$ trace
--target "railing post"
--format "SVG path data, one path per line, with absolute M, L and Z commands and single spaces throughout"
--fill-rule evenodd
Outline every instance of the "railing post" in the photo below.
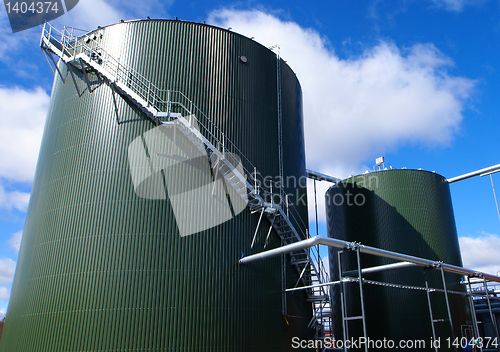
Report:
M 289 213 L 288 200 L 288 194 L 285 194 L 286 209 L 287 213 L 287 217 L 289 217 Z
M 254 189 L 256 193 L 257 194 L 258 194 L 257 181 L 257 174 L 256 167 L 254 167 Z
M 225 136 L 226 135 L 222 134 L 222 154 L 224 159 L 225 157 L 225 141 L 224 143 Z
M 171 92 L 169 89 L 167 92 L 167 113 L 170 114 L 171 108 Z
M 272 183 L 271 181 L 270 186 L 271 202 L 271 206 L 273 206 L 273 190 Z
M 149 108 L 150 104 L 149 102 L 150 96 L 151 87 L 151 83 L 150 81 L 148 85 L 147 98 L 147 105 Z
M 118 81 L 119 73 L 120 59 L 118 56 L 117 63 L 116 74 L 115 81 Z
M 64 53 L 65 39 L 65 35 L 66 27 L 64 24 L 61 34 L 61 38 L 62 50 L 63 55 Z

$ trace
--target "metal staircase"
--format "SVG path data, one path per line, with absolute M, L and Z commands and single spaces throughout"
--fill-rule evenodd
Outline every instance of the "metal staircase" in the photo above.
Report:
M 264 213 L 271 223 L 264 246 L 266 246 L 272 229 L 276 231 L 283 245 L 300 241 L 308 237 L 307 232 L 299 231 L 293 223 L 298 224 L 301 219 L 296 209 L 288 203 L 288 198 L 281 187 L 276 187 L 273 194 L 272 183 L 268 189 L 257 169 L 212 121 L 190 100 L 182 92 L 160 89 L 138 72 L 122 64 L 99 45 L 100 37 L 93 33 L 74 37 L 72 29 L 65 28 L 60 32 L 46 22 L 43 28 L 40 45 L 43 51 L 54 63 L 58 74 L 65 80 L 58 66 L 59 61 L 64 62 L 78 90 L 74 73 L 82 74 L 85 81 L 89 84 L 87 74 L 94 73 L 108 83 L 113 90 L 132 102 L 156 124 L 174 125 L 184 135 L 201 151 L 209 156 L 213 168 L 223 176 L 239 195 L 248 201 L 248 205 L 252 213 L 260 213 L 259 226 Z M 330 317 L 325 313 L 330 307 L 329 297 L 324 286 L 314 287 L 315 284 L 324 283 L 327 275 L 320 261 L 308 248 L 290 254 L 290 262 L 298 271 L 299 279 L 295 285 L 312 286 L 306 289 L 308 299 L 312 304 L 313 316 L 308 326 L 316 328 L 318 338 L 322 338 L 325 323 Z

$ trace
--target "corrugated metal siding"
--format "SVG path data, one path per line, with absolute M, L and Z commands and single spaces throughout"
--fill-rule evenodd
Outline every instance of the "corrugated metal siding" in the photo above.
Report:
M 366 245 L 461 266 L 462 264 L 449 187 L 445 179 L 438 174 L 416 170 L 390 170 L 361 175 L 348 179 L 329 189 L 326 196 L 328 233 L 330 237 L 359 242 Z M 425 291 L 419 291 L 364 285 L 368 336 L 374 340 L 386 338 L 396 341 L 425 339 L 428 346 L 432 336 L 427 299 Z M 369 275 L 366 279 L 405 285 L 425 287 L 424 274 L 421 267 L 387 271 Z M 466 301 L 459 296 L 449 295 L 456 336 L 461 336 L 460 326 L 466 323 Z M 342 336 L 340 299 L 338 286 L 332 289 L 333 310 L 336 336 Z M 443 293 L 431 293 L 434 319 L 448 319 Z M 348 304 L 348 315 L 360 314 L 359 288 L 350 285 L 347 290 Z M 362 267 L 382 265 L 394 262 L 390 260 L 367 255 L 361 255 Z M 459 285 L 460 276 L 447 273 L 447 289 L 464 292 L 464 288 Z M 429 270 L 429 287 L 443 288 L 440 271 Z M 338 280 L 337 250 L 329 250 L 332 280 Z M 436 323 L 436 331 L 443 341 L 451 335 L 449 323 Z M 354 270 L 356 263 L 354 256 L 343 256 L 343 270 Z M 351 324 L 348 331 L 355 336 L 362 333 L 361 325 Z
M 117 95 L 120 125 L 117 120 L 110 87 L 103 83 L 90 94 L 83 81 L 78 79 L 79 90 L 84 92 L 80 98 L 69 75 L 65 85 L 57 76 L 54 86 L 27 217 L 8 313 L 8 318 L 0 346 L 0 351 L 171 351 L 175 350 L 234 351 L 289 351 L 293 336 L 311 337 L 312 330 L 305 328 L 312 314 L 303 293 L 289 297 L 289 314 L 300 318 L 290 318 L 288 327 L 281 313 L 281 270 L 280 257 L 246 266 L 238 266 L 237 261 L 242 252 L 250 254 L 261 250 L 270 224 L 263 222 L 258 232 L 256 248 L 249 248 L 259 218 L 246 210 L 233 219 L 212 229 L 186 237 L 179 237 L 172 209 L 168 200 L 149 200 L 136 197 L 128 166 L 127 151 L 130 142 L 154 126 L 149 120 L 133 121 L 142 116 L 136 108 Z M 200 106 L 259 169 L 265 175 L 278 175 L 276 92 L 276 56 L 258 43 L 231 32 L 204 25 L 175 21 L 138 21 L 114 25 L 97 31 L 103 34 L 102 45 L 123 63 L 131 65 L 162 88 L 180 90 Z M 290 103 L 283 120 L 288 121 L 286 172 L 297 177 L 304 174 L 301 98 L 297 79 L 289 74 L 283 84 L 291 87 Z M 307 224 L 307 207 L 301 206 L 299 212 Z M 272 236 L 271 247 L 279 246 L 278 236 Z M 239 55 L 247 56 L 248 64 L 240 63 Z M 294 278 L 293 269 L 289 266 L 286 271 Z

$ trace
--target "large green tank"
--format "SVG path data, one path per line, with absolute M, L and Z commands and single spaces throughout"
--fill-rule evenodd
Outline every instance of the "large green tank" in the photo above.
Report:
M 200 232 L 181 235 L 174 213 L 170 195 L 165 199 L 149 199 L 138 195 L 130 169 L 129 148 L 133 142 L 145 137 L 156 126 L 134 103 L 118 94 L 91 69 L 87 69 L 88 83 L 80 71 L 70 72 L 63 62 L 59 66 L 64 81 L 56 74 L 3 335 L 0 344 L 0 351 L 44 351 L 289 351 L 293 337 L 310 338 L 314 332 L 307 327 L 312 311 L 304 293 L 291 294 L 286 301 L 286 318 L 283 311 L 281 258 L 277 258 L 245 266 L 237 264 L 242 254 L 261 252 L 271 223 L 264 218 L 257 232 L 255 247 L 250 247 L 259 218 L 247 208 L 229 220 Z M 91 43 L 95 41 L 123 65 L 131 67 L 158 87 L 182 92 L 203 111 L 264 177 L 275 180 L 279 174 L 279 109 L 282 113 L 283 156 L 283 175 L 294 180 L 305 176 L 301 88 L 295 75 L 283 60 L 277 65 L 276 54 L 254 41 L 227 30 L 203 24 L 163 20 L 125 22 L 99 29 L 78 40 Z M 291 204 L 296 204 L 295 225 L 305 231 L 307 216 L 304 184 L 291 182 L 284 185 Z M 267 249 L 280 246 L 279 236 L 272 232 Z M 194 172 L 184 178 L 184 186 L 197 183 L 198 174 Z M 298 275 L 288 263 L 285 274 L 288 280 L 296 280 Z M 278 107 L 278 76 L 281 83 L 281 108 Z M 190 213 L 192 204 L 185 204 L 184 212 Z
M 349 178 L 331 187 L 326 194 L 328 236 L 396 252 L 461 266 L 462 262 L 448 183 L 445 178 L 433 172 L 403 169 L 373 172 Z M 373 340 L 393 339 L 398 347 L 399 341 L 425 340 L 427 348 L 422 350 L 435 350 L 429 346 L 432 336 L 431 323 L 426 292 L 419 290 L 364 284 L 367 336 Z M 369 274 L 363 277 L 369 280 L 412 287 L 426 287 L 423 267 L 412 267 Z M 446 346 L 445 339 L 452 336 L 443 292 L 431 292 L 433 319 L 446 319 L 435 324 L 437 337 L 442 341 L 441 351 Z M 449 294 L 455 337 L 461 337 L 461 326 L 465 324 L 467 319 L 466 301 L 459 295 Z M 331 288 L 335 338 L 341 339 L 343 335 L 339 285 Z M 358 284 L 346 284 L 347 316 L 361 315 Z M 361 254 L 361 266 L 365 268 L 394 263 L 391 259 Z M 446 273 L 447 290 L 464 292 L 459 275 Z M 334 281 L 339 278 L 337 249 L 331 248 L 329 253 L 331 275 Z M 429 287 L 443 289 L 441 271 L 430 269 L 428 273 Z M 344 272 L 357 268 L 355 253 L 342 254 L 342 265 Z M 349 322 L 349 336 L 363 336 L 361 320 Z

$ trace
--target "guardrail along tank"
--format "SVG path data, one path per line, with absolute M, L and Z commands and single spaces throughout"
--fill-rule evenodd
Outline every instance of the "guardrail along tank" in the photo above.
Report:
M 448 181 L 444 177 L 432 172 L 402 169 L 372 172 L 348 178 L 331 187 L 326 194 L 327 230 L 330 237 L 432 260 L 462 266 L 461 258 Z M 425 340 L 427 350 L 435 350 L 429 346 L 433 336 L 426 292 L 410 287 L 425 287 L 424 269 L 420 267 L 411 267 L 366 274 L 362 278 L 378 282 L 408 286 L 405 288 L 387 285 L 363 284 L 367 336 L 373 340 L 391 339 L 395 342 Z M 433 318 L 443 320 L 435 323 L 437 338 L 441 338 L 442 348 L 445 338 L 452 338 L 444 293 L 438 291 L 430 293 Z M 457 294 L 449 294 L 451 312 L 455 337 L 461 337 L 461 326 L 470 320 L 466 299 Z M 361 305 L 358 283 L 348 283 L 346 287 L 346 316 L 361 316 Z M 331 288 L 335 338 L 339 339 L 343 337 L 340 287 L 336 285 Z M 361 253 L 361 266 L 365 268 L 394 263 L 394 260 Z M 342 254 L 342 272 L 357 270 L 356 252 Z M 337 249 L 329 248 L 329 258 L 332 281 L 339 280 Z M 444 289 L 440 270 L 428 269 L 429 288 Z M 460 275 L 445 273 L 447 290 L 465 292 L 459 283 Z M 363 336 L 362 320 L 353 320 L 348 323 L 349 336 L 356 337 Z
M 291 68 L 272 51 L 250 39 L 227 30 L 203 24 L 166 20 L 142 20 L 121 23 L 98 29 L 59 47 L 70 55 L 76 46 L 91 57 L 91 62 L 77 60 L 69 65 L 59 61 L 42 142 L 0 351 L 201 351 L 285 351 L 290 349 L 292 337 L 311 338 L 314 331 L 307 327 L 313 313 L 304 292 L 283 298 L 282 275 L 297 281 L 298 275 L 288 263 L 283 269 L 280 257 L 245 266 L 237 264 L 243 253 L 247 255 L 262 251 L 271 225 L 265 216 L 258 227 L 260 212 L 253 215 L 243 198 L 252 196 L 237 189 L 222 173 L 234 172 L 223 165 L 224 158 L 231 159 L 236 169 L 252 183 L 257 172 L 259 191 L 270 202 L 270 196 L 263 194 L 280 175 L 279 138 L 282 134 L 282 176 L 297 180 L 305 175 L 301 87 Z M 290 183 L 285 185 L 294 225 L 304 233 L 307 227 L 307 205 L 305 201 L 305 185 Z M 130 97 L 95 69 L 97 64 L 107 68 L 109 73 L 138 95 Z M 133 101 L 139 97 L 162 109 L 153 120 Z M 272 229 L 266 248 L 280 247 L 282 241 Z M 175 116 L 182 116 L 198 133 L 185 134 L 189 127 Z M 218 147 L 220 155 L 206 147 L 202 138 Z M 279 85 L 281 89 L 281 103 L 278 109 Z

